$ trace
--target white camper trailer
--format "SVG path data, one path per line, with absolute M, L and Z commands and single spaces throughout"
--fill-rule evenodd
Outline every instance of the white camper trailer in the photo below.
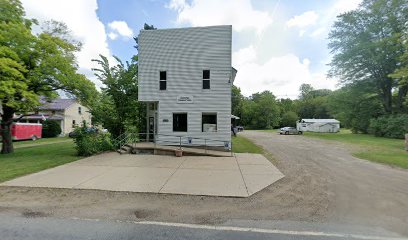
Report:
M 339 131 L 340 129 L 340 123 L 338 120 L 334 119 L 301 119 L 303 120 L 297 122 L 297 129 L 298 131 L 307 132 L 314 132 L 331 133 L 335 133 Z

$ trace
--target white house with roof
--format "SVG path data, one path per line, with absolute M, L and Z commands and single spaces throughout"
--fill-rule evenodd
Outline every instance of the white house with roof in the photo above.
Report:
M 340 123 L 338 120 L 334 119 L 301 119 L 303 120 L 297 122 L 297 130 L 304 132 L 320 132 L 335 133 L 339 131 L 340 129 Z
M 171 145 L 179 144 L 179 140 L 183 141 L 182 145 L 204 145 L 229 147 L 231 140 L 231 87 L 237 72 L 231 65 L 232 26 L 210 26 L 203 27 L 151 30 L 141 30 L 139 37 L 139 91 L 138 100 L 147 103 L 147 127 L 146 131 L 158 144 Z
M 75 99 L 56 99 L 50 102 L 42 100 L 42 104 L 37 111 L 26 116 L 20 119 L 18 115 L 14 118 L 19 119 L 19 122 L 36 123 L 40 123 L 45 120 L 51 120 L 59 122 L 61 127 L 62 133 L 64 135 L 69 133 L 73 130 L 75 126 L 80 126 L 85 120 L 89 125 L 91 122 L 91 118 L 92 116 L 88 108 L 82 105 Z

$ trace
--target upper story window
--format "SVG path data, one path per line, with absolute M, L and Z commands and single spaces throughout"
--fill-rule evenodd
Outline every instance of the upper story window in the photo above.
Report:
M 82 114 L 82 108 L 80 107 L 78 107 L 78 114 Z
M 166 90 L 167 86 L 167 72 L 165 71 L 160 71 L 160 75 L 159 88 L 161 90 Z
M 210 70 L 203 70 L 203 89 L 210 89 Z

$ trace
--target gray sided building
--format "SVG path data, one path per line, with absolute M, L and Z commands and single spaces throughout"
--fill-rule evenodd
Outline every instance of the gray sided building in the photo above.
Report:
M 230 145 L 231 139 L 231 88 L 237 71 L 231 67 L 232 26 L 211 26 L 203 27 L 151 30 L 142 30 L 139 35 L 139 101 L 147 102 L 147 130 L 157 143 L 165 145 L 175 145 L 178 141 L 178 136 L 183 136 L 183 144 L 197 145 L 222 146 Z

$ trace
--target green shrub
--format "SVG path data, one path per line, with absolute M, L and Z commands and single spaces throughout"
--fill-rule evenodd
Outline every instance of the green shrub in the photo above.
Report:
M 393 138 L 403 139 L 405 134 L 408 133 L 408 114 L 395 114 L 397 115 L 392 115 L 380 117 L 375 119 L 371 119 L 370 123 L 369 132 L 375 135 L 376 136 L 382 137 Z
M 106 151 L 113 150 L 113 145 L 111 139 L 110 133 L 99 133 L 93 129 L 87 127 L 84 123 L 84 127 L 79 127 L 74 130 L 74 141 L 76 145 L 76 149 L 79 156 L 90 156 L 94 154 Z
M 51 120 L 47 120 L 42 123 L 42 137 L 45 138 L 57 137 L 60 133 L 61 135 L 61 127 L 59 122 Z

